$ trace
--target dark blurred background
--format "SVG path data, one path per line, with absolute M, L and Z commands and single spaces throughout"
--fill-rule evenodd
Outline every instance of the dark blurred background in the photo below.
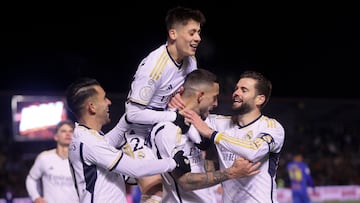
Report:
M 26 195 L 23 180 L 37 153 L 54 145 L 50 142 L 17 143 L 12 140 L 10 99 L 13 94 L 62 95 L 67 85 L 81 75 L 98 78 L 113 100 L 115 123 L 122 113 L 124 96 L 129 89 L 129 84 L 138 64 L 143 57 L 166 41 L 166 33 L 164 20 L 167 9 L 179 5 L 199 9 L 205 14 L 207 21 L 202 30 L 202 42 L 196 54 L 200 67 L 208 69 L 219 75 L 222 89 L 218 111 L 222 113 L 227 111 L 225 105 L 241 72 L 249 69 L 263 72 L 273 83 L 273 98 L 266 109 L 266 113 L 278 119 L 285 126 L 287 136 L 278 176 L 283 180 L 287 179 L 284 164 L 290 159 L 292 147 L 301 148 L 314 173 L 316 185 L 333 185 L 360 184 L 358 175 L 360 160 L 358 116 L 360 112 L 360 95 L 357 70 L 359 66 L 360 44 L 360 33 L 359 26 L 360 14 L 354 5 L 342 3 L 294 4 L 268 4 L 248 5 L 237 2 L 218 1 L 172 1 L 148 2 L 134 1 L 135 6 L 113 5 L 69 5 L 41 5 L 28 7 L 4 7 L 5 14 L 0 21 L 0 65 L 1 69 L 0 80 L 0 128 L 2 148 L 0 160 L 1 171 L 0 186 L 0 199 L 6 187 L 16 188 L 18 197 Z M 339 173 L 346 170 L 346 175 L 339 177 Z
M 357 89 L 357 75 L 355 71 L 359 66 L 360 44 L 359 13 L 354 5 L 341 3 L 287 5 L 283 4 L 269 4 L 249 5 L 224 1 L 199 1 L 185 2 L 161 1 L 150 6 L 141 2 L 136 6 L 93 5 L 92 9 L 63 5 L 49 7 L 25 9 L 12 8 L 10 13 L 1 19 L 1 31 L 0 62 L 2 67 L 0 85 L 0 91 L 63 91 L 67 84 L 79 76 L 86 75 L 95 77 L 101 81 L 109 92 L 126 92 L 133 73 L 141 59 L 152 50 L 166 41 L 164 18 L 168 9 L 177 5 L 181 5 L 199 9 L 205 14 L 207 21 L 202 30 L 202 43 L 196 54 L 201 67 L 212 70 L 223 78 L 232 77 L 237 80 L 237 74 L 246 69 L 256 69 L 266 74 L 274 82 L 274 96 L 289 97 L 298 97 L 359 98 L 360 93 Z

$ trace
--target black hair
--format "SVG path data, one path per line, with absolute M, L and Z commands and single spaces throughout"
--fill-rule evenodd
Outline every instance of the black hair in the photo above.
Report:
M 266 99 L 264 103 L 260 106 L 263 107 L 264 107 L 269 100 L 271 95 L 272 89 L 272 85 L 271 81 L 266 78 L 262 73 L 254 71 L 249 71 L 251 70 L 243 72 L 240 76 L 240 80 L 242 78 L 251 78 L 257 81 L 256 85 L 255 83 L 255 88 L 256 90 L 258 95 L 264 95 Z
M 96 94 L 97 94 L 97 92 L 94 87 L 95 86 L 100 86 L 100 83 L 95 79 L 93 78 L 83 77 L 78 79 L 67 87 L 66 94 L 66 98 L 67 106 L 70 112 L 74 114 L 76 118 L 79 118 L 83 107 L 84 102 L 89 98 Z
M 186 24 L 189 20 L 193 20 L 200 23 L 202 26 L 206 21 L 206 19 L 202 12 L 199 10 L 178 6 L 168 10 L 165 20 L 167 30 L 169 30 L 173 28 L 175 24 L 179 23 Z

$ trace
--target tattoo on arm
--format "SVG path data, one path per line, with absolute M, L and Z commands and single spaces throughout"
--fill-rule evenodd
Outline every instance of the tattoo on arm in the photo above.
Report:
M 217 170 L 219 171 L 214 171 L 203 173 L 187 173 L 182 176 L 182 177 L 178 178 L 178 181 L 181 186 L 184 190 L 191 190 L 200 189 L 208 187 L 210 187 L 217 184 L 229 179 L 229 175 L 227 174 L 226 170 Z
M 205 160 L 204 163 L 205 161 L 204 165 L 205 171 L 208 172 L 215 171 L 215 166 L 214 162 L 209 160 Z

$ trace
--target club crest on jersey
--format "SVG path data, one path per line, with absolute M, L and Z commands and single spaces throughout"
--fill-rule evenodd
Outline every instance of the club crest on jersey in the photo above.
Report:
M 150 99 L 152 91 L 152 87 L 148 86 L 147 86 L 145 87 L 144 87 L 140 90 L 139 95 L 142 100 L 146 100 L 146 101 Z

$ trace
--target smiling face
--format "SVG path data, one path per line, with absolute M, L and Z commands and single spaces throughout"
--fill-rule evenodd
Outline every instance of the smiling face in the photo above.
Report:
M 104 90 L 101 86 L 96 86 L 94 87 L 97 92 L 91 99 L 91 107 L 92 113 L 96 115 L 97 121 L 103 125 L 110 123 L 109 106 L 111 105 L 111 101 L 106 97 L 106 94 Z
M 248 113 L 249 112 L 256 108 L 257 96 L 259 96 L 256 91 L 255 86 L 257 82 L 255 79 L 249 78 L 241 78 L 238 82 L 236 86 L 232 96 L 233 102 L 232 107 L 233 111 L 234 111 L 240 114 Z
M 169 51 L 172 57 L 179 63 L 181 62 L 184 57 L 189 56 L 194 56 L 196 52 L 198 46 L 201 41 L 200 33 L 201 31 L 201 27 L 200 23 L 193 20 L 190 20 L 185 23 L 180 23 L 176 24 L 173 28 L 169 30 L 169 43 L 168 45 Z
M 183 56 L 194 56 L 197 48 L 200 42 L 201 42 L 200 31 L 201 33 L 200 23 L 197 22 L 193 20 L 189 20 L 186 24 L 178 24 L 175 29 L 177 34 L 176 39 L 176 46 L 179 53 Z

